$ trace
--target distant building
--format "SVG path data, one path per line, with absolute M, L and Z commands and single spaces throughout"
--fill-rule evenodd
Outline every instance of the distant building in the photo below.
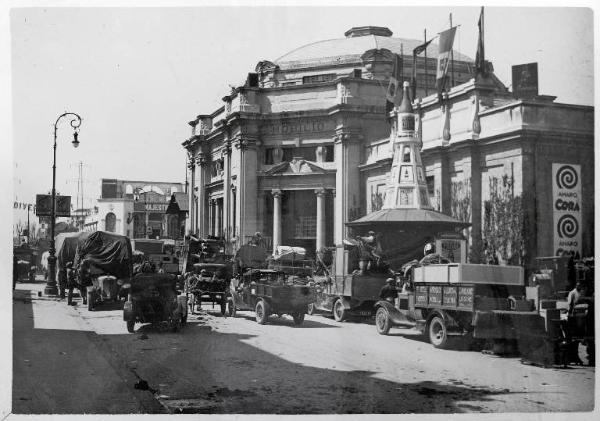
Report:
M 182 239 L 184 232 L 188 201 L 184 183 L 179 183 L 102 179 L 101 196 L 98 200 L 98 229 L 125 235 L 131 238 L 157 238 Z

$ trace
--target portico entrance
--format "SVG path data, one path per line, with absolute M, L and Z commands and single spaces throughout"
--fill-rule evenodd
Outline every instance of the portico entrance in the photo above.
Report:
M 333 215 L 333 198 L 331 190 L 322 189 L 290 190 L 274 189 L 265 196 L 265 232 L 271 234 L 273 239 L 273 251 L 279 245 L 304 247 L 309 255 L 313 255 L 318 248 L 333 245 L 333 231 L 332 227 Z

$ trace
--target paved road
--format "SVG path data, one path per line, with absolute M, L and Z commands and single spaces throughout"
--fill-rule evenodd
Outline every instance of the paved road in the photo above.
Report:
M 241 312 L 237 318 L 225 318 L 208 308 L 190 318 L 187 326 L 178 333 L 147 325 L 136 325 L 136 333 L 128 334 L 120 311 L 107 309 L 91 312 L 80 306 L 69 308 L 62 302 L 33 299 L 30 305 L 33 309 L 34 323 L 18 321 L 27 313 L 15 311 L 15 412 L 46 412 L 57 393 L 68 412 L 120 412 L 127 413 L 161 411 L 192 413 L 429 413 L 587 411 L 593 410 L 595 368 L 546 369 L 521 364 L 518 358 L 503 358 L 471 351 L 436 350 L 413 332 L 398 330 L 386 337 L 377 334 L 374 326 L 367 323 L 339 323 L 321 316 L 308 316 L 302 326 L 295 327 L 290 317 L 272 318 L 266 326 L 257 325 L 250 313 Z M 108 389 L 118 388 L 121 399 L 75 401 L 62 391 L 45 390 L 45 396 L 27 395 L 28 387 L 39 380 L 51 382 L 60 374 L 52 370 L 30 370 L 29 365 L 42 363 L 24 351 L 34 346 L 29 338 L 39 336 L 38 329 L 53 329 L 58 333 L 46 338 L 53 350 L 38 353 L 39 359 L 48 354 L 58 361 L 63 357 L 58 350 L 76 346 L 84 357 L 81 363 L 71 359 L 72 371 L 67 378 L 77 378 L 78 386 L 95 388 L 95 394 Z M 144 392 L 133 389 L 133 383 L 139 379 L 146 380 L 152 390 Z M 49 310 L 56 316 L 39 326 L 38 317 L 46 317 Z M 152 397 L 162 405 L 158 408 L 147 401 Z M 25 305 L 15 301 L 15 309 Z

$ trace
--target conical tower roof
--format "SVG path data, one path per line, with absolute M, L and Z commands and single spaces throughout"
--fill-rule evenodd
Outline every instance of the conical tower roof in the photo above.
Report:
M 349 222 L 349 226 L 401 225 L 407 229 L 422 225 L 432 230 L 441 231 L 469 226 L 470 224 L 462 222 L 442 213 L 434 211 L 430 203 L 424 169 L 422 164 L 420 152 L 420 143 L 415 132 L 415 117 L 410 98 L 410 86 L 408 82 L 403 83 L 403 99 L 396 111 L 397 129 L 391 136 L 393 155 L 392 165 L 386 186 L 384 203 L 382 209 L 367 215 L 355 221 Z

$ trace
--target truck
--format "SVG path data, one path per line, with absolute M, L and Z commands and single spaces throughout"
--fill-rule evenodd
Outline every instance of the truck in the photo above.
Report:
M 412 280 L 404 285 L 411 285 L 399 292 L 394 302 L 381 300 L 376 303 L 375 327 L 379 334 L 387 335 L 392 327 L 413 328 L 425 335 L 434 347 L 443 349 L 451 347 L 456 339 L 504 341 L 517 341 L 522 356 L 538 360 L 545 365 L 551 365 L 560 359 L 558 346 L 562 338 L 560 309 L 557 308 L 556 301 L 543 295 L 547 287 L 540 282 L 533 286 L 526 286 L 522 266 L 503 266 L 461 263 L 422 266 L 412 268 Z M 540 281 L 547 279 L 543 276 Z
M 346 247 L 329 249 L 331 256 L 320 266 L 324 269 L 320 275 L 314 275 L 313 279 L 316 285 L 316 298 L 315 303 L 309 306 L 309 314 L 331 314 L 336 321 L 341 322 L 351 317 L 369 318 L 375 315 L 376 311 L 375 304 L 380 300 L 379 295 L 388 278 L 396 276 L 396 270 L 400 269 L 400 262 L 413 259 L 421 253 L 421 246 L 425 241 L 427 236 L 415 234 L 404 242 L 404 246 L 401 253 L 388 253 L 390 265 L 383 264 L 375 265 L 370 269 L 365 271 L 360 271 L 353 256 L 353 242 L 346 241 Z M 435 244 L 441 255 L 451 261 L 466 262 L 466 242 L 461 234 L 452 232 L 441 232 L 434 239 Z

